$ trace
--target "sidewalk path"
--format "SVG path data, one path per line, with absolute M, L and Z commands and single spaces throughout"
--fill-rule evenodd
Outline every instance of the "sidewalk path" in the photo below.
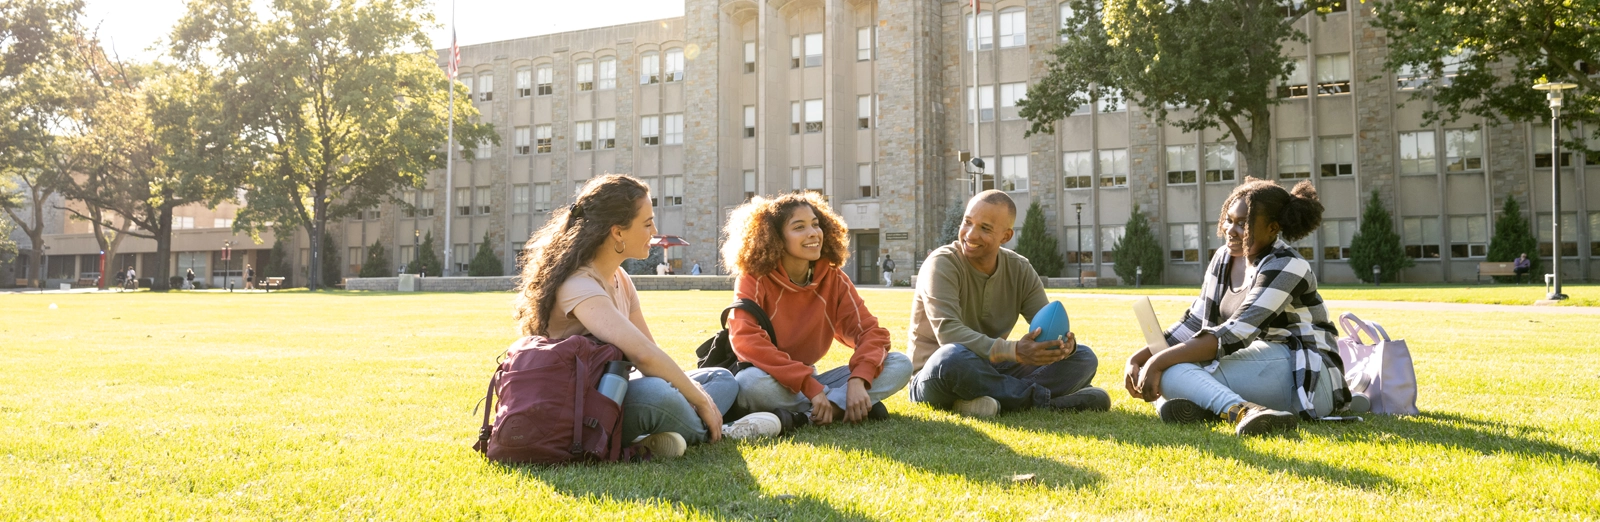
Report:
M 1452 312 L 1497 313 L 1548 313 L 1588 315 L 1600 315 L 1600 307 L 1509 305 L 1423 302 L 1348 300 L 1330 300 L 1325 302 L 1331 311 L 1341 311 L 1351 309 L 1379 309 Z M 1085 299 L 1115 299 L 1131 301 L 1143 296 L 1120 294 L 1056 293 L 1053 297 Z M 1153 302 L 1162 300 L 1188 302 L 1193 300 L 1193 296 L 1151 295 Z

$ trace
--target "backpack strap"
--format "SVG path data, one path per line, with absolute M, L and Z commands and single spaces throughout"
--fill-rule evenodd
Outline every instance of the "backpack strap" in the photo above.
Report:
M 586 393 L 585 386 L 586 366 L 581 356 L 574 358 L 576 373 L 573 381 L 575 386 L 574 399 L 575 408 L 573 418 L 573 439 L 569 451 L 572 455 L 581 455 L 583 451 L 583 435 L 582 431 L 585 415 L 584 401 Z
M 762 308 L 755 302 L 751 300 L 741 298 L 735 300 L 732 304 L 723 310 L 721 314 L 721 326 L 725 331 L 727 328 L 727 321 L 729 313 L 735 309 L 740 309 L 752 315 L 758 323 L 766 332 L 771 340 L 776 344 L 776 336 L 774 328 L 769 318 Z
M 491 412 L 494 406 L 494 391 L 497 383 L 503 372 L 497 369 L 489 383 L 484 402 L 484 413 L 478 441 L 472 448 L 480 453 L 486 453 L 492 432 L 491 417 Z

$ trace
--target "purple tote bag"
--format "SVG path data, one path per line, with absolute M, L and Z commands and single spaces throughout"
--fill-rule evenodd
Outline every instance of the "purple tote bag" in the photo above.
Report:
M 1340 355 L 1343 360 L 1347 384 L 1352 392 L 1365 394 L 1370 400 L 1372 413 L 1400 415 L 1414 415 L 1419 413 L 1416 403 L 1417 383 L 1411 355 L 1404 340 L 1392 340 L 1380 324 L 1364 321 L 1347 311 L 1340 316 L 1341 327 L 1348 335 L 1337 340 Z M 1372 344 L 1363 344 L 1361 336 L 1362 331 L 1372 340 Z

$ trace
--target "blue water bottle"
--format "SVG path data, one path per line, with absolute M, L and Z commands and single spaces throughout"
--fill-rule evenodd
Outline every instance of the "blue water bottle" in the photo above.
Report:
M 628 376 L 632 369 L 631 363 L 627 361 L 614 361 L 608 364 L 606 373 L 601 376 L 597 387 L 600 393 L 620 405 L 626 394 L 628 386 Z

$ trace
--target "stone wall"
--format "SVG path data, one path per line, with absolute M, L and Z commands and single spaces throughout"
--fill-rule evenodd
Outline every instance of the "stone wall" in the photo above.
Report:
M 515 289 L 515 276 L 502 276 L 498 277 L 427 277 L 418 280 L 420 291 L 435 292 L 508 292 Z M 632 280 L 637 290 L 693 290 L 721 291 L 732 290 L 734 282 L 733 276 L 633 276 Z M 398 290 L 399 277 L 380 277 L 376 278 L 345 278 L 345 290 L 394 292 Z

